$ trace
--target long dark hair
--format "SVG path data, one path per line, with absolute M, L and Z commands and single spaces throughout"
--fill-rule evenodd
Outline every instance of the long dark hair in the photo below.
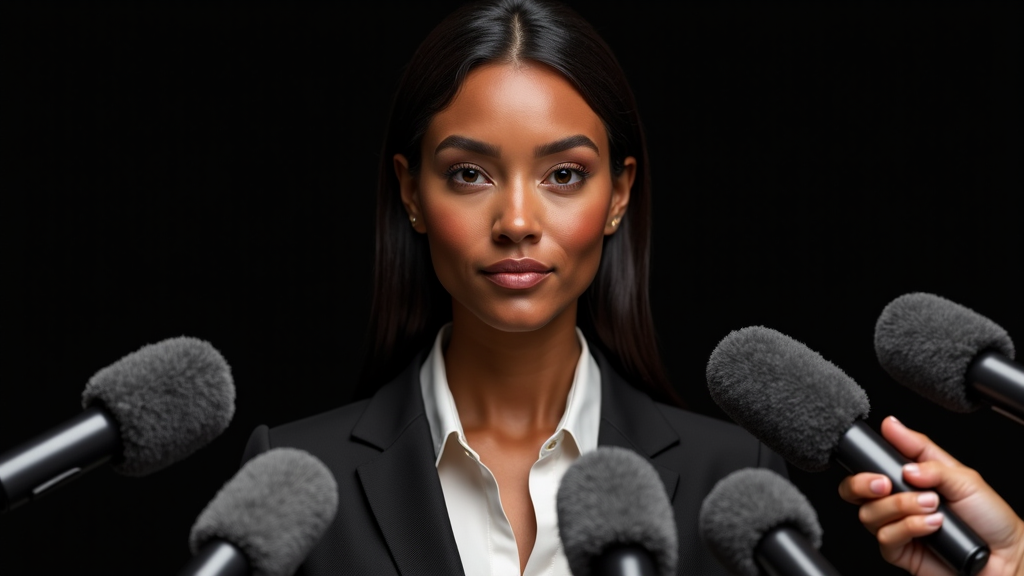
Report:
M 621 375 L 657 399 L 681 405 L 666 377 L 658 352 L 648 294 L 650 227 L 650 183 L 646 146 L 633 94 L 614 55 L 590 24 L 568 7 L 531 0 L 496 0 L 464 6 L 447 17 L 423 40 L 405 71 L 396 94 L 380 160 L 377 208 L 374 298 L 370 318 L 369 351 L 358 396 L 366 396 L 395 375 L 434 338 L 438 329 L 451 319 L 451 298 L 434 275 L 427 239 L 410 228 L 393 167 L 393 155 L 403 153 L 415 174 L 421 163 L 421 141 L 431 119 L 451 102 L 468 73 L 476 66 L 494 62 L 535 61 L 549 66 L 566 76 L 605 124 L 610 144 L 612 172 L 620 175 L 625 157 L 634 156 L 638 166 L 628 208 L 617 233 L 605 237 L 601 263 L 595 279 L 579 300 L 577 323 L 593 347 L 595 343 Z

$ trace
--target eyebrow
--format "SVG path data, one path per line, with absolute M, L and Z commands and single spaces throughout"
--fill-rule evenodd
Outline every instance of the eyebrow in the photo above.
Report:
M 442 140 L 435 149 L 436 154 L 447 148 L 455 148 L 496 158 L 501 158 L 501 152 L 498 146 L 463 136 L 451 135 Z M 584 135 L 579 134 L 571 136 L 546 144 L 541 145 L 535 148 L 535 156 L 541 157 L 580 147 L 591 148 L 594 152 L 599 153 L 598 147 L 591 139 Z
M 596 153 L 600 153 L 598 147 L 591 139 L 584 135 L 579 134 L 561 139 L 554 142 L 538 146 L 535 150 L 535 155 L 538 157 L 554 154 L 579 147 L 586 147 L 591 149 Z
M 447 148 L 455 148 L 496 158 L 500 158 L 500 148 L 491 144 L 469 138 L 463 136 L 453 135 L 447 137 L 441 141 L 435 150 L 436 154 Z

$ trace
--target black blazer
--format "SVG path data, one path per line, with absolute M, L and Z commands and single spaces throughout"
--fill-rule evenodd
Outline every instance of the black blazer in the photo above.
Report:
M 361 575 L 464 575 L 435 464 L 435 456 L 422 399 L 419 374 L 425 353 L 369 399 L 270 429 L 262 425 L 253 430 L 242 462 L 273 447 L 296 447 L 315 455 L 331 470 L 339 486 L 339 504 L 335 520 L 310 554 L 299 573 L 310 576 L 346 574 Z M 679 538 L 679 575 L 728 574 L 713 558 L 700 540 L 697 528 L 698 513 L 704 497 L 721 477 L 743 467 L 769 467 L 786 476 L 785 462 L 738 426 L 658 403 L 625 382 L 596 352 L 603 387 L 598 445 L 626 447 L 646 457 L 659 472 L 674 506 Z

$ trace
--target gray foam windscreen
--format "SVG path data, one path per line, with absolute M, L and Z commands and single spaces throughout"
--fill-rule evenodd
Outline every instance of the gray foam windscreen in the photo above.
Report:
M 970 412 L 984 405 L 968 386 L 965 375 L 973 359 L 982 351 L 989 350 L 999 352 L 1010 359 L 1014 359 L 1014 346 L 1007 332 L 989 319 L 964 306 L 933 294 L 923 293 L 913 293 L 900 296 L 886 306 L 877 321 L 874 336 L 875 351 L 881 366 L 892 378 L 923 396 L 948 409 L 958 412 Z
M 634 452 L 623 448 L 602 447 L 579 458 L 563 476 L 557 494 L 558 528 L 567 560 L 574 576 L 588 576 L 591 572 L 591 562 L 609 547 L 619 545 L 639 545 L 651 552 L 662 576 L 675 575 L 678 550 L 676 527 L 672 507 L 658 473 L 648 461 Z
M 98 404 L 106 409 L 118 424 L 123 450 L 123 458 L 114 459 L 114 471 L 131 476 L 141 476 L 161 469 L 186 457 L 215 438 L 228 426 L 234 413 L 235 390 L 229 366 L 219 352 L 206 342 L 195 338 L 179 337 L 146 346 L 97 372 L 86 385 L 82 400 L 83 408 Z
M 857 419 L 867 417 L 870 407 L 867 395 L 859 385 L 836 366 L 803 344 L 777 331 L 759 325 L 731 332 L 718 345 L 710 356 L 706 373 L 710 393 L 715 402 L 735 421 L 791 463 L 806 471 L 821 471 L 829 466 L 831 454 L 841 438 Z
M 821 545 L 822 531 L 815 511 L 805 496 L 785 478 L 770 470 L 749 468 L 734 472 L 719 481 L 703 501 L 699 517 L 699 531 L 706 544 L 719 561 L 733 573 L 745 576 L 758 576 L 759 572 L 755 559 L 755 550 L 762 537 L 777 526 L 790 526 L 802 533 L 816 549 Z
M 337 485 L 331 473 L 320 460 L 301 450 L 276 447 L 250 460 L 223 487 L 197 518 L 190 535 L 190 548 L 194 554 L 212 539 L 224 540 L 236 546 L 245 554 L 254 573 L 269 576 L 289 576 L 295 572 L 335 518 L 338 502 Z

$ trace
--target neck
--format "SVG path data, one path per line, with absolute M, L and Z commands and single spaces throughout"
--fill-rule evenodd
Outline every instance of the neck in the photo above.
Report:
M 554 431 L 565 411 L 567 398 L 582 349 L 576 333 L 576 303 L 542 328 L 527 332 L 504 332 L 485 324 L 471 312 L 454 302 L 451 335 L 445 354 L 445 366 L 449 384 L 464 430 L 500 430 L 514 436 Z

